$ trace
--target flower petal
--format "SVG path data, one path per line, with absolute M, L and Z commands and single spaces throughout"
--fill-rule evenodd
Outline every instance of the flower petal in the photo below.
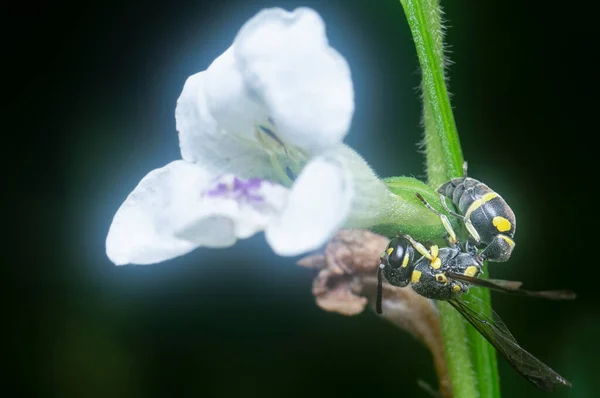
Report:
M 349 129 L 354 108 L 353 89 L 349 66 L 343 57 L 328 44 L 323 21 L 315 11 L 307 8 L 299 8 L 290 13 L 278 8 L 263 10 L 243 26 L 234 42 L 235 60 L 250 93 L 264 103 L 282 138 L 293 145 L 312 151 L 321 151 L 341 142 Z
M 221 127 L 238 138 L 253 144 L 258 145 L 255 134 L 255 127 L 268 121 L 268 113 L 263 104 L 250 96 L 247 88 L 235 60 L 233 46 L 231 46 L 210 65 L 206 72 L 205 88 L 206 104 L 210 112 Z
M 233 245 L 237 238 L 246 238 L 263 229 L 280 212 L 287 197 L 287 189 L 261 180 L 249 187 L 246 182 L 229 175 L 216 179 L 208 172 L 197 165 L 183 161 L 175 161 L 162 168 L 154 170 L 144 177 L 118 210 L 108 233 L 106 244 L 107 256 L 117 265 L 130 263 L 149 264 L 167 260 L 191 251 L 199 246 L 224 247 Z
M 106 244 L 107 255 L 115 264 L 120 265 L 129 263 L 146 264 L 162 261 L 187 253 L 197 247 L 198 243 L 176 237 L 175 232 L 180 224 L 186 220 L 188 212 L 199 202 L 200 190 L 210 182 L 210 174 L 202 169 L 184 161 L 175 161 L 162 168 L 154 170 L 144 177 L 118 210 L 108 233 Z M 213 226 L 215 233 L 227 237 L 231 235 L 229 225 L 225 223 Z M 232 244 L 231 237 L 229 242 L 223 242 Z
M 190 162 L 197 162 L 214 174 L 221 173 L 232 173 L 244 177 L 253 177 L 272 178 L 273 173 L 267 154 L 256 143 L 232 134 L 226 129 L 227 123 L 223 125 L 217 122 L 207 107 L 206 90 L 208 77 L 207 72 L 201 72 L 189 77 L 178 100 L 175 115 L 181 150 L 182 158 Z
M 247 238 L 262 230 L 276 217 L 281 213 L 288 198 L 288 189 L 282 186 L 268 181 L 255 178 L 244 180 L 232 175 L 226 175 L 219 178 L 214 188 L 206 192 L 204 205 L 207 212 L 229 218 L 234 221 L 234 233 L 237 238 Z M 201 230 L 200 235 L 210 234 L 211 231 Z
M 295 255 L 318 248 L 338 229 L 346 217 L 348 212 L 353 190 L 352 181 L 345 178 L 345 172 L 341 164 L 334 160 L 323 158 L 315 158 L 305 167 L 294 184 L 287 204 L 280 218 L 275 220 L 267 227 L 266 234 L 267 241 L 275 252 L 280 255 Z
M 318 248 L 335 232 L 341 227 L 366 228 L 380 223 L 389 210 L 389 191 L 386 186 L 375 174 L 366 162 L 351 147 L 339 145 L 310 161 L 301 173 L 293 186 L 288 203 L 280 218 L 275 220 L 267 229 L 266 237 L 275 252 L 281 255 L 295 255 Z

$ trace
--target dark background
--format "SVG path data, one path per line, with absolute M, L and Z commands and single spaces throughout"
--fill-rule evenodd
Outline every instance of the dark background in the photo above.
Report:
M 107 0 L 102 2 L 54 3 L 3 6 L 4 99 L 5 199 L 18 202 L 4 207 L 9 228 L 4 254 L 3 362 L 10 368 L 3 381 L 21 393 L 47 397 L 225 397 L 352 396 L 427 397 L 415 382 L 417 378 L 436 384 L 428 352 L 405 333 L 380 320 L 370 310 L 353 318 L 324 312 L 315 305 L 311 293 L 312 272 L 295 266 L 295 259 L 275 257 L 261 235 L 226 250 L 201 249 L 166 263 L 140 267 L 114 267 L 104 255 L 104 240 L 114 212 L 144 174 L 180 157 L 174 120 L 175 102 L 187 76 L 203 69 L 230 44 L 240 26 L 262 7 L 310 5 L 326 20 L 330 42 L 347 58 L 352 70 L 356 93 L 356 114 L 347 142 L 359 150 L 381 176 L 404 175 L 423 176 L 423 159 L 415 147 L 421 136 L 418 62 L 401 6 L 398 1 L 188 1 L 140 2 Z M 520 280 L 535 288 L 569 287 L 580 293 L 577 302 L 559 303 L 494 295 L 495 308 L 523 346 L 573 382 L 573 389 L 556 392 L 555 397 L 593 397 L 597 385 L 600 323 L 597 310 L 598 256 L 596 249 L 595 138 L 598 111 L 592 93 L 597 75 L 593 59 L 597 38 L 590 10 L 553 7 L 545 1 L 444 1 L 448 25 L 447 40 L 454 64 L 449 71 L 455 114 L 470 175 L 488 183 L 510 203 L 518 217 L 517 246 L 510 263 L 493 265 L 492 276 Z M 544 397 L 500 360 L 501 381 L 505 397 Z

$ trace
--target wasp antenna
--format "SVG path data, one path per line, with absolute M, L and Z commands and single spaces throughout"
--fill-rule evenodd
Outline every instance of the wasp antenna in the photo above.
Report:
M 381 266 L 378 268 L 377 281 L 377 286 L 376 307 L 376 311 L 378 314 L 382 314 L 382 273 L 383 269 Z

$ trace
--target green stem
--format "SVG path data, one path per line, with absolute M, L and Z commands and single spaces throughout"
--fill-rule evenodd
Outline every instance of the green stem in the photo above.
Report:
M 438 0 L 400 0 L 403 7 L 412 33 L 420 63 L 422 75 L 423 117 L 425 132 L 426 160 L 429 185 L 435 188 L 452 178 L 462 176 L 463 172 L 463 158 L 456 126 L 446 85 L 441 12 Z M 445 353 L 455 398 L 499 398 L 500 394 L 495 350 L 475 329 L 465 323 L 460 314 L 447 303 L 440 302 L 439 306 L 445 349 Z M 489 312 L 490 297 L 489 292 L 483 289 L 473 289 L 471 295 L 481 299 L 482 304 L 474 303 L 475 309 L 484 312 Z

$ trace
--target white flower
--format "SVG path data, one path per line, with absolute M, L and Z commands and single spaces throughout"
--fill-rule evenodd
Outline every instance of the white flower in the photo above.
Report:
M 243 26 L 230 48 L 213 62 L 207 70 L 189 77 L 177 102 L 176 119 L 182 158 L 147 174 L 117 211 L 107 237 L 107 255 L 117 265 L 130 263 L 145 264 L 163 261 L 186 253 L 200 246 L 221 247 L 230 246 L 239 238 L 246 238 L 264 229 L 268 243 L 280 255 L 294 255 L 318 248 L 342 225 L 367 226 L 381 218 L 388 190 L 359 155 L 341 143 L 350 126 L 354 108 L 353 91 L 349 68 L 344 58 L 328 45 L 324 25 L 319 15 L 310 9 L 300 8 L 290 13 L 280 9 L 264 9 Z

